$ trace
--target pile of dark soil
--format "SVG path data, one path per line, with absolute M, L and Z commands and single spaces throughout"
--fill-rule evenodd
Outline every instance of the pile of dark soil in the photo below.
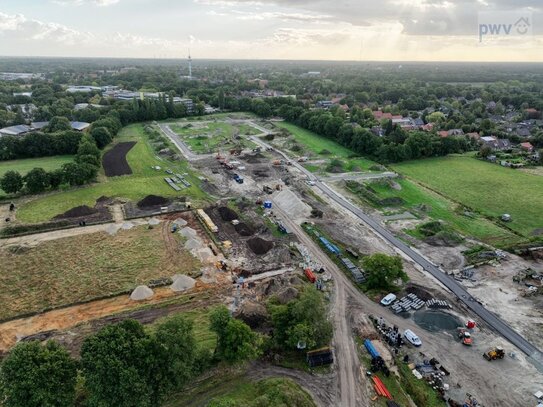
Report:
M 428 292 L 420 287 L 415 285 L 411 285 L 406 288 L 406 292 L 409 294 L 411 293 L 416 295 L 419 298 L 424 301 L 427 301 L 433 298 L 434 298 L 433 295 Z
M 258 255 L 262 255 L 266 253 L 273 248 L 273 242 L 262 239 L 258 237 L 253 237 L 247 241 L 247 244 L 252 251 L 256 254 Z
M 262 158 L 265 158 L 265 156 L 260 153 L 255 153 L 253 154 L 245 154 L 245 155 L 238 157 L 242 160 L 248 162 L 246 163 L 256 164 L 260 163 Z
M 162 206 L 167 205 L 171 202 L 168 199 L 160 196 L 152 195 L 148 195 L 137 203 L 138 208 L 147 208 L 157 206 Z
M 255 233 L 254 232 L 250 226 L 245 223 L 241 222 L 240 223 L 234 226 L 236 231 L 242 236 L 251 236 Z
M 218 208 L 218 211 L 223 221 L 225 221 L 230 222 L 230 221 L 238 219 L 238 214 L 233 210 L 225 206 L 223 206 Z
M 105 175 L 109 177 L 133 174 L 132 171 L 127 161 L 126 156 L 128 152 L 132 149 L 136 142 L 122 142 L 115 145 L 112 149 L 105 153 L 102 160 L 102 164 L 104 169 Z
M 99 197 L 96 201 L 96 203 L 100 203 L 107 202 L 110 198 L 106 196 L 103 196 Z
M 269 173 L 266 170 L 262 169 L 257 169 L 253 171 L 253 175 L 255 175 L 257 177 L 264 178 L 269 177 Z
M 84 205 L 76 207 L 75 207 L 61 214 L 54 217 L 53 219 L 64 219 L 75 218 L 93 215 L 94 214 L 98 212 L 97 210 L 88 206 Z

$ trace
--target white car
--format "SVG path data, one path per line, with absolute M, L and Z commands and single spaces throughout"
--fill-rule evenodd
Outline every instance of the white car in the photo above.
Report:
M 390 293 L 384 297 L 380 302 L 382 305 L 387 306 L 388 306 L 393 303 L 396 299 L 397 298 L 395 294 Z
M 418 347 L 422 345 L 422 343 L 420 339 L 415 333 L 408 329 L 404 332 L 404 336 L 406 339 L 408 341 L 415 346 Z

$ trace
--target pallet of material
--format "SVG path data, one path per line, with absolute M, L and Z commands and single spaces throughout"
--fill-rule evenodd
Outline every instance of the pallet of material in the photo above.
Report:
M 163 179 L 176 191 L 181 191 L 181 188 L 173 182 L 171 178 L 167 177 Z

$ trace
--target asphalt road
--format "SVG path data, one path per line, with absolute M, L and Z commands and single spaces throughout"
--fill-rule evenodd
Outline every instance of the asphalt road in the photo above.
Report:
M 474 299 L 456 280 L 444 273 L 436 266 L 395 236 L 378 222 L 333 190 L 300 164 L 294 161 L 285 153 L 272 147 L 254 136 L 253 141 L 266 148 L 271 148 L 289 161 L 299 170 L 307 176 L 308 180 L 315 182 L 315 186 L 324 194 L 341 206 L 352 213 L 390 244 L 402 252 L 429 273 L 453 293 L 475 314 L 490 327 L 524 353 L 532 358 L 539 370 L 543 370 L 543 355 L 539 349 L 519 334 L 500 318 Z

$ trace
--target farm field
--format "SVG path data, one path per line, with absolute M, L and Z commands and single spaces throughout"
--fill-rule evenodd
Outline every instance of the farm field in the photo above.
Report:
M 103 196 L 124 198 L 130 200 L 138 200 L 151 194 L 169 197 L 182 196 L 189 196 L 193 202 L 206 200 L 206 195 L 199 187 L 200 181 L 189 168 L 188 164 L 184 161 L 170 162 L 156 156 L 144 133 L 142 125 L 138 124 L 125 127 L 115 140 L 116 143 L 129 142 L 137 142 L 125 157 L 133 174 L 120 177 L 107 178 L 100 175 L 100 182 L 84 187 L 54 193 L 34 199 L 21 205 L 17 213 L 18 220 L 27 223 L 44 222 L 74 207 L 82 205 L 94 206 L 96 199 Z M 180 192 L 176 192 L 166 184 L 164 168 L 169 168 L 175 172 L 188 173 L 187 179 L 193 186 Z M 151 167 L 160 166 L 164 170 L 158 171 Z
M 376 192 L 379 198 L 383 199 L 397 197 L 402 198 L 404 202 L 403 207 L 408 210 L 416 210 L 421 205 L 425 205 L 428 209 L 425 213 L 430 217 L 437 220 L 442 220 L 448 223 L 465 236 L 470 236 L 490 244 L 494 244 L 498 245 L 513 242 L 520 238 L 510 231 L 497 225 L 484 217 L 476 214 L 472 217 L 465 216 L 457 211 L 458 205 L 450 200 L 407 179 L 396 180 L 401 186 L 402 190 L 396 190 L 379 183 L 374 183 L 370 184 L 372 189 Z
M 44 242 L 34 247 L 10 247 L 0 249 L 0 283 L 3 287 L 0 293 L 1 319 L 9 318 L 24 313 L 39 311 L 47 308 L 70 304 L 133 289 L 138 285 L 147 283 L 151 280 L 193 270 L 199 267 L 199 262 L 188 252 L 181 250 L 171 253 L 164 241 L 161 228 L 148 229 L 144 225 L 130 230 L 121 230 L 113 237 L 102 232 Z
M 63 164 L 73 161 L 73 156 L 69 155 L 57 156 L 38 158 L 34 158 L 5 161 L 0 161 L 0 178 L 8 171 L 17 171 L 23 176 L 34 168 L 42 168 L 47 171 L 50 171 L 61 168 Z M 3 192 L 0 188 L 0 194 Z
M 202 154 L 215 152 L 219 149 L 229 149 L 233 148 L 237 145 L 254 148 L 255 144 L 243 138 L 238 140 L 234 140 L 235 134 L 244 135 L 252 135 L 260 133 L 251 126 L 244 124 L 235 125 L 224 122 L 191 122 L 184 124 L 175 124 L 170 126 L 172 130 L 182 137 L 184 141 L 194 153 Z
M 356 171 L 367 171 L 376 163 L 368 159 L 360 157 L 353 157 L 354 153 L 350 150 L 331 140 L 312 132 L 286 122 L 275 122 L 276 127 L 287 129 L 297 142 L 305 147 L 312 154 L 312 158 L 316 158 L 324 160 L 328 163 L 333 159 L 338 159 L 344 163 L 343 169 L 345 172 Z M 326 166 L 319 166 L 308 164 L 306 167 L 312 172 L 321 172 L 325 170 Z M 327 150 L 330 154 L 322 154 L 323 150 Z M 295 153 L 299 155 L 305 155 L 302 153 Z
M 507 213 L 512 216 L 512 222 L 506 223 L 508 227 L 526 237 L 530 237 L 543 231 L 543 181 L 542 177 L 480 161 L 468 156 L 451 156 L 447 157 L 408 162 L 395 165 L 394 169 L 418 183 L 431 189 L 496 221 L 502 214 Z

